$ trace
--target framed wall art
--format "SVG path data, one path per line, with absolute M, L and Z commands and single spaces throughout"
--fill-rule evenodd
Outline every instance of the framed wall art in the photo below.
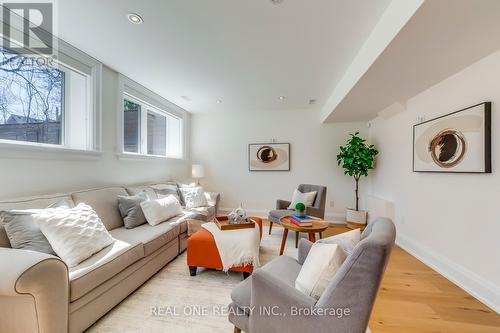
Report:
M 491 102 L 485 102 L 418 124 L 413 126 L 413 172 L 477 173 L 491 173 Z
M 262 144 L 249 144 L 249 171 L 290 171 L 290 143 L 264 143 Z

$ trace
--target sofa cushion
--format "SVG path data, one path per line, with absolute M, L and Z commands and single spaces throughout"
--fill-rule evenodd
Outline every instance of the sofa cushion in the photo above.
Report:
M 293 258 L 286 256 L 280 256 L 260 268 L 264 270 L 281 280 L 283 283 L 295 288 L 295 281 L 301 269 L 301 265 Z M 240 307 L 244 309 L 249 309 L 250 305 L 251 289 L 251 281 L 252 275 L 250 277 L 241 282 L 235 287 L 231 293 L 232 300 Z
M 189 209 L 185 209 L 184 212 L 185 218 L 190 219 L 200 220 L 203 221 L 208 222 L 212 221 L 215 216 L 215 207 L 213 206 L 210 206 L 206 207 L 198 207 Z
M 123 227 L 115 229 L 110 232 L 112 236 L 116 239 L 130 243 L 142 243 L 144 246 L 144 253 L 146 257 L 178 236 L 180 228 L 178 225 L 167 223 L 169 222 L 163 222 L 163 223 L 153 226 L 146 224 L 137 227 L 133 229 L 127 229 Z
M 182 234 L 187 232 L 188 228 L 187 222 L 188 220 L 187 216 L 184 214 L 173 217 L 169 221 L 168 219 L 168 223 L 174 226 L 179 226 L 180 230 L 179 229 L 179 234 Z
M 159 199 L 169 195 L 173 195 L 181 204 L 182 205 L 183 203 L 179 189 L 177 183 L 173 182 L 167 182 L 169 183 L 161 184 L 154 184 L 149 187 L 155 192 Z
M 113 244 L 103 249 L 78 265 L 70 269 L 69 273 L 70 287 L 70 300 L 71 302 L 76 300 L 104 282 L 111 278 L 133 263 L 144 257 L 144 246 L 139 242 L 127 242 L 120 240 L 116 240 Z
M 296 213 L 295 210 L 271 210 L 269 213 L 269 215 L 276 218 L 276 219 L 280 219 L 281 217 L 291 215 Z
M 71 195 L 75 204 L 85 203 L 93 208 L 107 229 L 110 230 L 123 226 L 123 221 L 118 208 L 118 195 L 127 196 L 128 194 L 124 188 L 120 187 L 109 187 L 111 188 L 106 188 L 81 191 L 72 193 Z
M 141 186 L 126 187 L 126 191 L 131 195 L 136 195 L 143 192 L 145 193 L 149 200 L 154 200 L 158 199 L 158 197 L 155 191 L 148 185 L 139 185 Z

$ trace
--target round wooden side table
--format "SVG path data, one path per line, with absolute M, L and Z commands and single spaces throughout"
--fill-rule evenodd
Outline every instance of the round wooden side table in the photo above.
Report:
M 323 220 L 318 218 L 313 218 L 312 226 L 299 226 L 293 223 L 288 220 L 289 216 L 285 216 L 280 218 L 280 222 L 284 229 L 280 250 L 279 255 L 283 255 L 286 243 L 289 229 L 296 232 L 308 233 L 310 242 L 315 242 L 316 238 L 315 234 L 319 233 L 321 239 L 322 237 L 322 232 L 328 228 L 329 224 Z

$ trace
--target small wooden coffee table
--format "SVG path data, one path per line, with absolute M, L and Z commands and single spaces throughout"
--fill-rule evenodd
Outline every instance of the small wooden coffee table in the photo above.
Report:
M 284 229 L 281 245 L 279 256 L 283 255 L 286 243 L 289 229 L 296 232 L 308 233 L 310 242 L 315 242 L 316 238 L 315 234 L 319 233 L 321 239 L 322 237 L 322 232 L 328 228 L 329 224 L 323 220 L 319 218 L 312 217 L 313 221 L 313 226 L 303 227 L 299 226 L 292 223 L 288 221 L 288 216 L 283 216 L 285 217 L 280 218 L 280 222 Z

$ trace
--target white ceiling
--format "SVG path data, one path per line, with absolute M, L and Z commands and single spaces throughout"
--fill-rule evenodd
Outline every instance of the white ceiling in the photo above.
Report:
M 402 106 L 410 98 L 486 56 L 500 49 L 500 0 L 473 1 L 469 0 L 426 0 L 415 14 L 363 76 L 343 99 L 329 115 L 325 120 L 330 122 L 363 121 L 375 118 L 378 112 L 393 105 Z
M 230 111 L 320 108 L 335 86 L 389 4 L 391 0 L 286 0 L 280 5 L 273 5 L 270 0 L 171 0 L 167 1 L 109 0 L 65 0 L 58 2 L 58 31 L 61 38 L 88 53 L 112 68 L 128 76 L 190 112 Z M 132 25 L 125 17 L 130 12 L 136 12 L 144 18 L 144 25 Z M 314 106 L 307 105 L 310 98 L 318 99 Z M 192 100 L 188 103 L 180 96 L 187 96 Z M 278 100 L 281 95 L 287 96 L 285 101 Z M 223 103 L 216 103 L 221 98 Z

